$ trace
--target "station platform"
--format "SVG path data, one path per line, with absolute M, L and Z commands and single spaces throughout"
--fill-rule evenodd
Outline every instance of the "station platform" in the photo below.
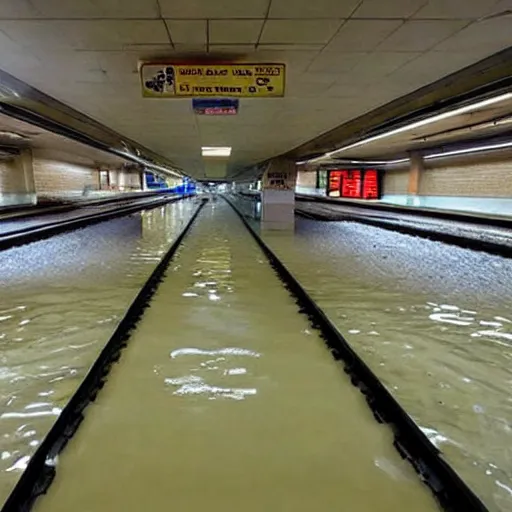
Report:
M 142 194 L 116 198 L 116 200 L 100 201 L 93 201 L 74 205 L 64 208 L 57 207 L 52 210 L 46 210 L 43 214 L 27 213 L 12 217 L 0 222 L 0 250 L 8 249 L 41 240 L 64 232 L 71 231 L 116 218 L 131 215 L 146 210 L 162 207 L 171 202 L 180 201 L 194 195 L 190 194 L 160 193 L 156 194 Z
M 490 215 L 424 208 L 406 207 L 385 204 L 378 201 L 365 201 L 328 198 L 316 195 L 296 194 L 295 209 L 296 215 L 311 219 L 323 221 L 349 221 L 362 223 L 401 233 L 422 237 L 468 248 L 509 257 L 512 256 L 512 218 Z M 236 193 L 237 198 L 242 199 L 241 206 L 247 216 L 259 218 L 261 192 L 253 190 Z
M 462 220 L 473 219 L 488 219 L 492 222 L 509 222 L 512 226 L 512 217 L 508 215 L 500 215 L 492 213 L 470 211 L 458 209 L 451 209 L 428 207 L 401 205 L 396 204 L 382 200 L 364 200 L 344 198 L 333 198 L 318 194 L 314 194 L 296 193 L 296 199 L 301 200 L 317 201 L 345 206 L 353 206 L 363 208 L 372 208 L 378 210 L 401 213 L 406 213 L 445 218 L 449 216 L 456 220 L 458 217 Z
M 332 200 L 316 200 L 302 195 L 297 201 L 295 210 L 297 214 L 318 220 L 333 221 L 351 221 L 360 222 L 408 234 L 422 236 L 472 248 L 486 250 L 500 254 L 509 254 L 512 249 L 512 219 L 497 218 L 492 216 L 482 216 L 466 215 L 459 213 L 435 211 L 421 209 L 396 207 L 383 209 L 375 205 L 371 205 Z
M 127 192 L 111 193 L 100 195 L 94 195 L 70 197 L 44 197 L 39 200 L 37 204 L 29 205 L 5 206 L 0 208 L 0 222 L 15 220 L 30 217 L 70 211 L 74 209 L 90 206 L 102 205 L 135 199 L 148 198 L 159 194 L 159 192 L 151 191 L 142 191 L 138 192 Z
M 73 209 L 59 210 L 47 210 L 42 214 L 38 215 L 31 211 L 29 215 L 23 215 L 5 218 L 0 218 L 0 235 L 5 235 L 16 232 L 23 229 L 32 228 L 45 225 L 56 222 L 68 221 L 80 218 L 88 215 L 115 210 L 126 205 L 150 205 L 152 196 L 133 196 L 129 197 L 119 197 L 115 202 L 111 201 L 103 201 L 85 202 L 73 205 Z M 155 201 L 161 197 L 158 195 Z

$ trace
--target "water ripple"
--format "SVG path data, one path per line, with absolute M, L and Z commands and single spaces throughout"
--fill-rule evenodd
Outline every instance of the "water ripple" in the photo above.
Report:
M 31 456 L 70 398 L 111 334 L 140 287 L 182 227 L 183 217 L 174 203 L 164 208 L 110 221 L 0 253 L 0 288 L 10 291 L 0 300 L 0 386 L 0 507 Z M 194 204 L 180 205 L 186 218 L 193 212 Z

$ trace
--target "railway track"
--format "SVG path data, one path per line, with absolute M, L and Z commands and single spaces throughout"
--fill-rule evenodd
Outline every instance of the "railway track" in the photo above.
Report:
M 69 218 L 41 223 L 33 223 L 18 229 L 14 226 L 9 230 L 4 228 L 2 233 L 0 230 L 0 250 L 5 250 L 17 246 L 23 245 L 37 241 L 65 232 L 86 227 L 90 225 L 120 217 L 146 209 L 150 209 L 158 207 L 174 201 L 180 200 L 187 196 L 165 196 L 155 198 L 153 197 L 146 199 L 134 201 L 127 201 L 99 211 L 94 211 L 95 206 L 89 208 L 93 210 L 92 212 L 84 212 L 84 209 L 77 210 L 78 214 Z
M 318 332 L 335 360 L 342 364 L 353 385 L 362 392 L 376 420 L 387 425 L 393 431 L 395 448 L 403 458 L 410 462 L 420 477 L 431 490 L 444 510 L 454 512 L 480 512 L 488 510 L 456 473 L 444 460 L 437 450 L 329 320 L 325 314 L 286 267 L 247 222 L 243 215 L 230 200 L 225 198 L 238 215 L 279 279 L 297 303 L 299 313 L 306 316 L 312 328 Z M 35 453 L 3 508 L 3 512 L 29 511 L 38 496 L 46 492 L 55 477 L 57 457 L 80 426 L 88 405 L 95 400 L 107 380 L 110 368 L 121 358 L 123 349 L 129 341 L 130 335 L 143 315 L 176 253 L 207 201 L 203 201 L 140 291 L 75 394 L 68 403 Z

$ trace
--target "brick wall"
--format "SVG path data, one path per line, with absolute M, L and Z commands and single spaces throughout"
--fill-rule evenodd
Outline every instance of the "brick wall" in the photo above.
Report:
M 120 190 L 128 191 L 141 190 L 141 182 L 140 173 L 133 171 L 119 171 L 119 186 Z
M 110 170 L 110 186 L 116 190 L 123 191 L 135 191 L 141 189 L 141 180 L 140 175 L 137 171 L 115 170 Z
M 99 189 L 99 172 L 95 168 L 80 164 L 72 164 L 51 159 L 41 158 L 34 157 L 33 164 L 35 185 L 38 196 L 65 195 L 71 195 L 82 194 L 85 188 L 89 187 L 95 190 Z
M 297 174 L 297 182 L 296 184 L 298 187 L 315 189 L 317 182 L 317 172 L 309 172 L 299 171 Z
M 17 167 L 14 160 L 7 161 L 0 161 L 0 193 L 16 193 L 24 190 L 25 186 L 25 181 L 23 173 Z
M 429 166 L 424 170 L 420 182 L 419 194 L 425 196 L 448 196 L 512 198 L 512 159 L 508 160 L 494 161 L 487 160 L 453 163 L 433 166 Z
M 0 206 L 35 202 L 35 191 L 38 197 L 74 197 L 92 194 L 103 194 L 114 193 L 118 191 L 135 191 L 141 189 L 140 173 L 133 169 L 110 171 L 112 188 L 110 192 L 106 190 L 100 191 L 100 172 L 91 161 L 74 155 L 63 154 L 56 154 L 40 149 L 32 151 L 26 151 L 14 159 L 7 161 L 0 161 Z M 68 159 L 74 158 L 72 164 Z M 25 182 L 30 179 L 30 183 Z
M 384 175 L 382 189 L 383 187 L 382 193 L 386 195 L 407 194 L 409 175 L 409 169 L 408 168 L 404 169 L 389 171 L 385 171 Z

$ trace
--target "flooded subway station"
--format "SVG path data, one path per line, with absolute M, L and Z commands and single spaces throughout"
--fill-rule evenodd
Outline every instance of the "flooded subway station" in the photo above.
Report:
M 185 510 L 304 511 L 392 511 L 507 512 L 512 510 L 512 302 L 512 144 L 509 131 L 512 112 L 510 13 L 499 0 L 461 3 L 455 0 L 217 1 L 135 0 L 131 3 L 79 1 L 27 2 L 5 0 L 0 4 L 0 498 L 1 512 Z

